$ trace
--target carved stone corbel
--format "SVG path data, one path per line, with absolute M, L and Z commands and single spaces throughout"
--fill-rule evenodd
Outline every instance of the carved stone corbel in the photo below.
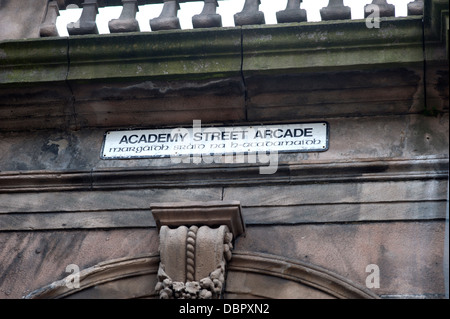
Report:
M 233 240 L 245 232 L 245 227 L 242 219 L 240 202 L 209 202 L 201 203 L 188 203 L 175 203 L 155 204 L 151 206 L 153 216 L 159 229 L 160 250 L 160 263 L 158 273 L 158 282 L 155 289 L 162 299 L 221 299 L 225 281 L 227 263 L 232 259 Z

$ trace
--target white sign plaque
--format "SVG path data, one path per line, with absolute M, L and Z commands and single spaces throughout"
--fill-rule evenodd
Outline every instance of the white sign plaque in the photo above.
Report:
M 105 135 L 101 157 L 103 159 L 157 158 L 162 157 L 200 155 L 212 154 L 216 155 L 243 154 L 262 152 L 319 152 L 328 150 L 328 143 L 329 128 L 327 122 L 272 125 L 237 126 L 219 127 L 203 127 L 195 122 L 192 128 L 186 128 L 108 131 Z

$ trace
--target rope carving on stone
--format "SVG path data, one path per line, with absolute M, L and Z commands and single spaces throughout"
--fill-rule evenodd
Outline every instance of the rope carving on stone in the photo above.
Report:
M 160 263 L 158 274 L 158 282 L 155 288 L 161 299 L 218 299 L 222 297 L 225 280 L 225 273 L 226 263 L 231 260 L 233 246 L 232 241 L 234 235 L 230 232 L 226 231 L 223 240 L 223 257 L 216 269 L 211 272 L 208 276 L 195 282 L 195 249 L 197 238 L 197 232 L 199 228 L 196 226 L 191 226 L 188 231 L 186 242 L 186 282 L 173 281 L 166 273 L 164 264 Z
M 186 261 L 186 278 L 188 282 L 193 281 L 194 281 L 195 275 L 195 252 L 196 234 L 198 230 L 198 227 L 194 225 L 190 227 L 187 235 L 186 256 L 187 256 Z

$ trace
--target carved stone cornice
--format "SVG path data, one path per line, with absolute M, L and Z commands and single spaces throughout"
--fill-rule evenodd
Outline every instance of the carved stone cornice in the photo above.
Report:
M 279 164 L 276 176 L 259 175 L 259 167 L 246 165 L 198 167 L 192 168 L 176 168 L 172 167 L 162 168 L 126 168 L 104 169 L 85 171 L 54 171 L 0 172 L 0 193 L 42 192 L 88 190 L 117 190 L 136 189 L 156 187 L 203 187 L 280 184 L 305 184 L 321 182 L 357 182 L 390 180 L 395 181 L 439 179 L 446 179 L 448 175 L 448 158 L 432 158 L 428 159 L 405 160 L 346 162 L 320 162 L 308 164 Z
M 233 28 L 205 28 L 190 30 L 92 35 L 65 38 L 57 37 L 0 42 L 0 102 L 2 113 L 9 117 L 0 116 L 0 131 L 12 131 L 98 127 L 129 127 L 160 124 L 175 125 L 192 123 L 192 118 L 203 116 L 202 121 L 217 122 L 242 121 L 247 118 L 252 121 L 262 118 L 252 116 L 253 110 L 245 110 L 245 92 L 252 94 L 250 77 L 263 76 L 258 83 L 280 75 L 314 72 L 341 72 L 357 69 L 374 69 L 412 67 L 423 69 L 423 25 L 421 15 L 404 18 L 382 18 L 382 29 L 368 29 L 364 20 L 255 26 L 251 25 Z M 426 45 L 428 65 L 447 60 L 445 43 L 438 41 L 445 28 L 445 6 L 433 1 L 433 6 L 425 10 L 426 41 L 434 40 Z M 177 103 L 172 94 L 174 88 L 184 88 L 178 94 L 186 94 L 186 104 L 198 106 L 199 90 L 212 100 L 202 98 L 207 104 L 198 109 L 176 109 Z M 341 114 L 341 108 L 318 108 L 323 116 Z M 174 116 L 166 117 L 167 101 L 174 101 Z M 222 106 L 219 113 L 212 105 Z M 373 112 L 381 112 L 377 106 Z M 316 114 L 302 114 L 310 117 Z M 355 107 L 350 114 L 357 112 Z

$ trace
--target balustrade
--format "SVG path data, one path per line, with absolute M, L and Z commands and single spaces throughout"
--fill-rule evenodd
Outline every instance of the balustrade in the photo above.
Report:
M 82 9 L 81 15 L 78 21 L 67 24 L 68 35 L 99 34 L 96 21 L 100 7 L 121 6 L 122 10 L 119 17 L 109 21 L 108 25 L 110 33 L 129 32 L 140 32 L 139 20 L 135 19 L 140 6 L 154 4 L 162 4 L 163 6 L 159 16 L 149 20 L 151 31 L 181 29 L 179 16 L 180 3 L 198 2 L 198 0 L 49 0 L 42 23 L 39 29 L 40 37 L 58 36 L 58 31 L 56 27 L 56 21 L 61 10 L 65 10 L 68 5 L 76 5 Z M 222 27 L 222 16 L 216 11 L 222 1 L 214 0 L 204 0 L 203 8 L 201 12 L 192 16 L 192 28 L 201 28 Z M 261 0 L 245 0 L 242 10 L 234 14 L 234 25 L 239 26 L 266 23 L 265 13 L 260 10 Z M 286 9 L 276 12 L 276 23 L 307 22 L 307 11 L 312 9 L 301 8 L 303 0 L 286 0 Z M 329 0 L 328 5 L 318 10 L 323 21 L 352 19 L 351 7 L 345 5 L 343 0 Z M 385 0 L 374 0 L 370 3 L 367 3 L 364 8 L 364 17 L 367 17 L 377 11 L 380 17 L 395 17 L 395 5 L 389 3 Z M 424 0 L 415 0 L 407 3 L 407 15 L 422 15 L 424 8 Z M 0 2 L 0 13 L 3 8 Z M 237 12 L 240 7 L 236 7 Z

